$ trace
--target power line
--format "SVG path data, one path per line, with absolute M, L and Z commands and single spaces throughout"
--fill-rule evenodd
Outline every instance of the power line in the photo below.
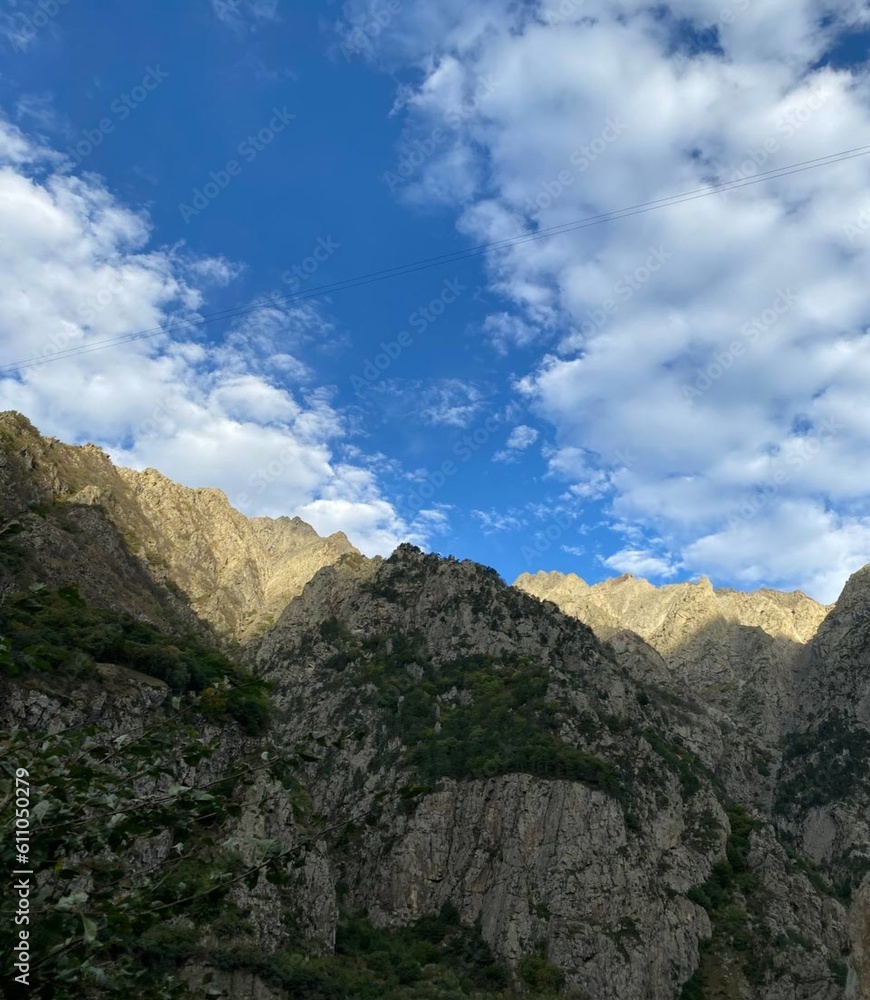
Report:
M 479 245 L 452 252 L 366 273 L 358 276 L 314 287 L 304 292 L 270 297 L 272 303 L 285 305 L 383 281 L 452 263 L 458 263 L 501 250 L 643 214 L 728 191 L 870 155 L 870 144 L 761 172 L 748 178 L 712 184 L 690 191 L 583 218 L 541 230 Z M 0 366 L 0 375 L 12 374 L 28 368 L 173 332 L 180 329 L 190 329 L 216 322 L 224 321 L 255 312 L 263 306 L 263 299 L 250 304 L 206 314 L 194 320 L 183 320 L 127 334 Z

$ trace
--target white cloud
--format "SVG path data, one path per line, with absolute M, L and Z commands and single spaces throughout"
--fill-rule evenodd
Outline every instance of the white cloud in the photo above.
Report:
M 248 27 L 252 29 L 260 22 L 270 22 L 278 19 L 278 0 L 211 0 L 213 10 L 220 21 L 235 28 Z
M 104 446 L 116 461 L 139 468 L 153 466 L 186 485 L 219 487 L 248 514 L 310 514 L 320 530 L 343 530 L 367 551 L 387 553 L 404 537 L 423 542 L 426 531 L 408 526 L 384 497 L 364 455 L 354 450 L 354 461 L 342 462 L 346 426 L 329 389 L 313 385 L 313 372 L 294 354 L 329 323 L 310 306 L 288 308 L 260 305 L 238 320 L 215 345 L 209 344 L 195 320 L 210 286 L 225 286 L 239 273 L 239 266 L 221 257 L 201 259 L 178 246 L 152 248 L 149 217 L 120 203 L 95 176 L 77 177 L 51 169 L 57 159 L 15 127 L 0 119 L 0 236 L 0 342 L 10 363 L 39 357 L 40 363 L 14 371 L 0 365 L 0 407 L 21 410 L 45 433 L 73 441 L 91 440 Z M 98 351 L 88 349 L 141 329 L 157 334 Z M 84 351 L 64 357 L 53 357 L 71 349 Z
M 222 256 L 214 256 L 206 258 L 197 258 L 191 261 L 189 266 L 192 273 L 198 277 L 216 285 L 223 286 L 229 285 L 233 281 L 244 271 L 244 267 L 240 263 L 231 261 Z
M 527 425 L 517 425 L 511 432 L 508 439 L 506 447 L 512 449 L 523 450 L 531 446 L 537 440 L 539 435 L 537 430 Z
M 17 165 L 35 163 L 47 160 L 58 162 L 62 159 L 60 154 L 55 153 L 25 135 L 19 127 L 0 117 L 0 164 L 6 164 Z
M 651 577 L 655 579 L 674 577 L 678 568 L 667 557 L 663 557 L 647 550 L 642 550 L 626 548 L 600 561 L 607 567 L 620 573 L 628 573 L 646 578 Z
M 809 499 L 785 499 L 767 508 L 761 507 L 757 515 L 702 537 L 688 546 L 684 552 L 685 564 L 698 572 L 712 565 L 747 589 L 770 585 L 804 590 L 824 603 L 833 603 L 839 595 L 846 578 L 867 563 L 870 550 L 870 517 L 839 514 Z
M 518 460 L 519 454 L 535 443 L 539 435 L 538 430 L 526 425 L 517 425 L 511 432 L 506 443 L 505 449 L 498 452 L 493 456 L 493 461 L 506 462 L 512 462 Z
M 480 523 L 482 532 L 487 535 L 499 532 L 520 530 L 528 523 L 518 510 L 499 511 L 495 509 L 483 510 L 473 509 L 471 514 Z
M 392 505 L 382 498 L 375 477 L 370 471 L 350 466 L 336 467 L 334 478 L 323 488 L 321 497 L 299 508 L 299 514 L 322 534 L 327 534 L 340 530 L 345 532 L 366 555 L 384 554 L 391 551 L 404 540 L 422 546 L 430 534 L 439 532 L 444 526 L 444 513 L 434 508 L 420 511 L 409 526 Z
M 613 515 L 665 540 L 672 560 L 634 544 L 611 560 L 664 575 L 681 563 L 720 579 L 749 580 L 738 559 L 751 559 L 752 581 L 801 586 L 827 598 L 853 567 L 870 560 L 866 527 L 870 506 L 862 473 L 870 438 L 866 401 L 870 377 L 870 305 L 864 292 L 870 260 L 867 192 L 870 159 L 860 158 L 657 211 L 512 247 L 487 258 L 492 287 L 511 305 L 484 323 L 484 333 L 501 352 L 538 346 L 541 356 L 519 386 L 528 403 L 556 429 L 550 469 L 581 497 L 608 497 Z M 452 143 L 422 165 L 419 188 L 441 201 L 448 176 L 459 228 L 475 244 L 578 219 L 850 148 L 870 127 L 870 75 L 825 66 L 823 57 L 847 25 L 867 22 L 866 6 L 854 0 L 774 0 L 767 4 L 731 5 L 734 17 L 723 20 L 720 0 L 677 0 L 655 10 L 639 0 L 589 0 L 550 24 L 541 6 L 485 0 L 471 7 L 456 0 L 437 5 L 411 0 L 378 41 L 387 66 L 414 63 L 422 82 L 401 101 L 410 127 L 421 134 L 481 78 L 498 79 L 481 115 L 469 118 Z M 785 476 L 754 525 L 769 521 L 781 531 L 726 527 L 744 502 L 780 473 Z M 701 32 L 716 26 L 723 54 L 680 52 L 679 17 Z M 815 508 L 819 544 L 799 543 L 800 561 L 782 559 L 781 536 L 803 538 L 797 518 Z
M 457 378 L 441 379 L 430 386 L 422 387 L 422 397 L 419 402 L 419 411 L 424 422 L 437 426 L 441 425 L 460 427 L 468 426 L 482 407 L 484 399 L 483 392 L 473 384 Z

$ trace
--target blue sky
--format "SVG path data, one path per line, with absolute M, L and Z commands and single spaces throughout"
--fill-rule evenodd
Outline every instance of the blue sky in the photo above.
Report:
M 591 582 L 626 570 L 665 583 L 708 574 L 717 585 L 797 587 L 828 601 L 870 556 L 870 507 L 860 469 L 868 451 L 869 306 L 863 301 L 870 216 L 868 157 L 695 202 L 338 292 L 288 300 L 322 285 L 697 188 L 713 177 L 729 181 L 860 145 L 870 133 L 866 65 L 868 8 L 855 0 L 673 2 L 653 9 L 629 0 L 537 3 L 382 0 L 288 4 L 282 0 L 201 0 L 143 5 L 17 0 L 0 12 L 0 327 L 4 362 L 43 359 L 31 368 L 0 371 L 0 405 L 22 410 L 45 432 L 72 441 L 96 440 L 125 465 L 153 466 L 187 484 L 218 486 L 247 514 L 299 514 L 323 532 L 344 530 L 366 553 L 386 553 L 400 540 L 494 565 L 506 579 L 541 568 L 575 571 Z M 156 327 L 162 335 L 92 352 L 100 341 Z M 225 309 L 242 313 L 202 325 L 182 325 Z

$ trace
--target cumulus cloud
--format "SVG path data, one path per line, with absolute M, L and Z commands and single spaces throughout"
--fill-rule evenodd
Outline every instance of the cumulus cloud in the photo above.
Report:
M 499 351 L 528 350 L 537 343 L 530 330 L 550 332 L 518 386 L 527 403 L 555 428 L 550 467 L 580 497 L 605 499 L 614 518 L 636 523 L 647 538 L 662 537 L 673 560 L 635 544 L 610 559 L 610 567 L 668 576 L 678 564 L 737 584 L 797 586 L 828 600 L 854 566 L 870 561 L 869 503 L 861 472 L 870 442 L 866 400 L 870 376 L 870 306 L 864 290 L 870 260 L 869 159 L 859 158 L 505 249 L 487 257 L 491 286 L 510 305 L 485 323 L 483 332 Z M 441 201 L 447 175 L 458 226 L 475 244 L 565 223 L 851 148 L 870 125 L 870 79 L 862 68 L 835 67 L 824 58 L 848 29 L 867 22 L 866 6 L 856 0 L 797 0 L 723 7 L 719 0 L 679 0 L 654 8 L 637 0 L 515 5 L 506 0 L 432 5 L 412 0 L 378 41 L 385 65 L 414 64 L 422 82 L 401 101 L 409 134 L 424 131 L 483 78 L 499 80 L 483 106 L 422 166 Z M 748 523 L 740 518 L 743 505 L 767 489 L 764 511 Z M 793 539 L 800 559 L 782 560 L 782 537 Z
M 507 442 L 507 447 L 512 449 L 523 450 L 531 446 L 538 439 L 538 431 L 531 427 L 526 425 L 519 425 L 512 430 Z
M 0 407 L 23 411 L 43 432 L 77 442 L 91 440 L 105 447 L 116 461 L 138 468 L 152 466 L 190 486 L 219 486 L 246 514 L 307 514 L 320 531 L 343 530 L 367 552 L 387 552 L 407 536 L 422 542 L 426 532 L 408 526 L 384 497 L 364 455 L 348 448 L 349 461 L 343 460 L 345 423 L 327 387 L 317 386 L 311 368 L 296 355 L 329 321 L 309 305 L 284 308 L 259 304 L 211 344 L 196 321 L 209 287 L 228 285 L 239 272 L 239 265 L 220 257 L 200 258 L 178 246 L 152 248 L 149 217 L 119 202 L 96 176 L 77 177 L 58 168 L 59 159 L 12 124 L 0 119 L 0 236 L 0 340 L 9 363 L 0 367 Z M 105 343 L 145 330 L 150 335 L 102 350 Z
M 628 573 L 646 578 L 660 579 L 673 577 L 677 572 L 678 567 L 666 558 L 649 551 L 630 548 L 626 548 L 600 561 L 609 569 L 622 573 Z
M 518 425 L 511 432 L 507 440 L 505 448 L 494 455 L 492 460 L 500 462 L 512 462 L 518 460 L 520 454 L 534 444 L 540 434 L 537 430 L 527 425 Z

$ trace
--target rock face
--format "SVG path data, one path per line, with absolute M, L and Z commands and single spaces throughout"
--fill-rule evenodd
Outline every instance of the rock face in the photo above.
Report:
M 870 566 L 866 566 L 849 579 L 840 597 L 812 639 L 811 643 L 800 659 L 798 669 L 798 700 L 802 716 L 811 721 L 833 715 L 842 715 L 870 729 Z
M 86 602 L 142 618 L 168 633 L 201 629 L 240 639 L 240 662 L 268 684 L 274 713 L 266 735 L 247 735 L 233 724 L 201 723 L 211 753 L 184 778 L 193 787 L 215 783 L 241 759 L 258 769 L 237 787 L 237 808 L 219 838 L 245 860 L 305 843 L 288 885 L 237 885 L 232 897 L 249 935 L 241 952 L 213 934 L 186 964 L 185 975 L 204 995 L 285 1000 L 304 994 L 336 947 L 336 929 L 348 915 L 366 915 L 380 933 L 447 910 L 479 935 L 521 991 L 541 986 L 575 1000 L 862 1000 L 870 998 L 870 584 L 870 567 L 853 576 L 836 606 L 826 609 L 800 593 L 715 591 L 708 581 L 661 588 L 627 577 L 590 587 L 577 577 L 536 573 L 509 587 L 490 569 L 402 546 L 388 559 L 365 559 L 339 534 L 323 540 L 299 519 L 246 519 L 218 491 L 184 489 L 154 471 L 117 470 L 100 450 L 41 438 L 23 416 L 0 414 L 0 586 L 7 595 L 37 582 L 58 588 L 74 581 Z M 170 693 L 165 684 L 116 664 L 101 663 L 85 680 L 38 672 L 0 677 L 0 725 L 52 732 L 96 719 L 114 735 L 163 721 Z M 473 994 L 426 979 L 406 992 L 364 996 L 465 998 Z M 286 751 L 300 755 L 291 779 L 258 763 Z M 152 866 L 173 848 L 168 835 L 142 861 Z M 322 753 L 298 754 L 313 733 Z M 357 994 L 332 982 L 329 998 Z
M 574 574 L 542 573 L 521 575 L 513 584 L 528 593 L 555 603 L 562 611 L 590 624 L 601 639 L 608 640 L 628 629 L 650 644 L 664 659 L 674 677 L 697 696 L 747 724 L 764 740 L 775 742 L 792 722 L 796 710 L 793 665 L 830 610 L 800 592 L 784 593 L 766 589 L 750 593 L 714 588 L 708 579 L 657 588 L 645 580 L 626 575 L 591 586 Z
M 718 771 L 732 795 L 745 802 L 752 801 L 770 816 L 783 842 L 819 866 L 831 882 L 852 899 L 851 941 L 864 992 L 870 991 L 866 970 L 869 941 L 866 920 L 870 865 L 870 566 L 852 575 L 836 605 L 825 608 L 799 592 L 783 594 L 768 589 L 746 594 L 713 588 L 708 581 L 655 588 L 647 582 L 627 576 L 590 586 L 572 574 L 542 573 L 521 576 L 514 585 L 593 625 L 597 635 L 619 647 L 636 647 L 642 639 L 656 649 L 677 683 L 714 709 L 730 738 Z
M 101 450 L 93 446 L 74 447 L 41 436 L 20 413 L 0 413 L 0 516 L 4 523 L 14 520 L 26 527 L 20 542 L 34 564 L 31 576 L 47 582 L 76 582 L 88 596 L 103 604 L 115 601 L 162 621 L 190 617 L 177 598 L 182 597 L 195 614 L 223 634 L 241 639 L 269 625 L 318 570 L 356 551 L 342 532 L 323 539 L 300 518 L 248 518 L 234 509 L 219 489 L 186 489 L 152 469 L 141 472 L 115 467 Z
M 274 683 L 284 726 L 311 725 L 328 732 L 342 725 L 364 725 L 370 733 L 364 746 L 333 757 L 310 774 L 311 795 L 326 814 L 377 812 L 377 823 L 360 829 L 334 856 L 350 900 L 386 927 L 401 925 L 449 901 L 469 924 L 478 920 L 487 943 L 515 969 L 544 940 L 547 959 L 564 971 L 567 986 L 583 998 L 672 1000 L 692 977 L 728 990 L 720 995 L 751 998 L 858 997 L 862 988 L 851 964 L 850 917 L 842 903 L 823 892 L 779 840 L 771 817 L 756 809 L 751 820 L 737 808 L 718 777 L 735 755 L 731 744 L 741 739 L 723 715 L 662 685 L 668 666 L 639 639 L 625 656 L 598 641 L 589 628 L 495 580 L 489 570 L 401 548 L 386 562 L 347 563 L 319 574 L 251 653 L 259 670 Z M 493 688 L 507 682 L 517 656 L 546 685 L 541 708 L 556 714 L 531 719 L 532 694 L 488 702 Z M 549 718 L 562 744 L 581 756 L 550 757 L 525 726 L 544 725 Z M 414 808 L 379 804 L 389 788 L 423 781 L 423 790 Z M 724 909 L 714 887 L 727 871 L 742 871 Z M 733 921 L 741 926 L 756 957 L 748 962 Z M 712 937 L 699 971 L 698 943 Z M 496 747 L 486 737 L 498 727 Z
M 783 773 L 776 805 L 783 825 L 803 853 L 832 873 L 835 879 L 864 887 L 856 899 L 855 927 L 864 924 L 863 944 L 858 947 L 861 966 L 866 967 L 870 939 L 867 935 L 867 908 L 870 897 L 870 699 L 870 566 L 854 574 L 810 643 L 802 651 L 795 664 L 797 723 L 786 739 Z

